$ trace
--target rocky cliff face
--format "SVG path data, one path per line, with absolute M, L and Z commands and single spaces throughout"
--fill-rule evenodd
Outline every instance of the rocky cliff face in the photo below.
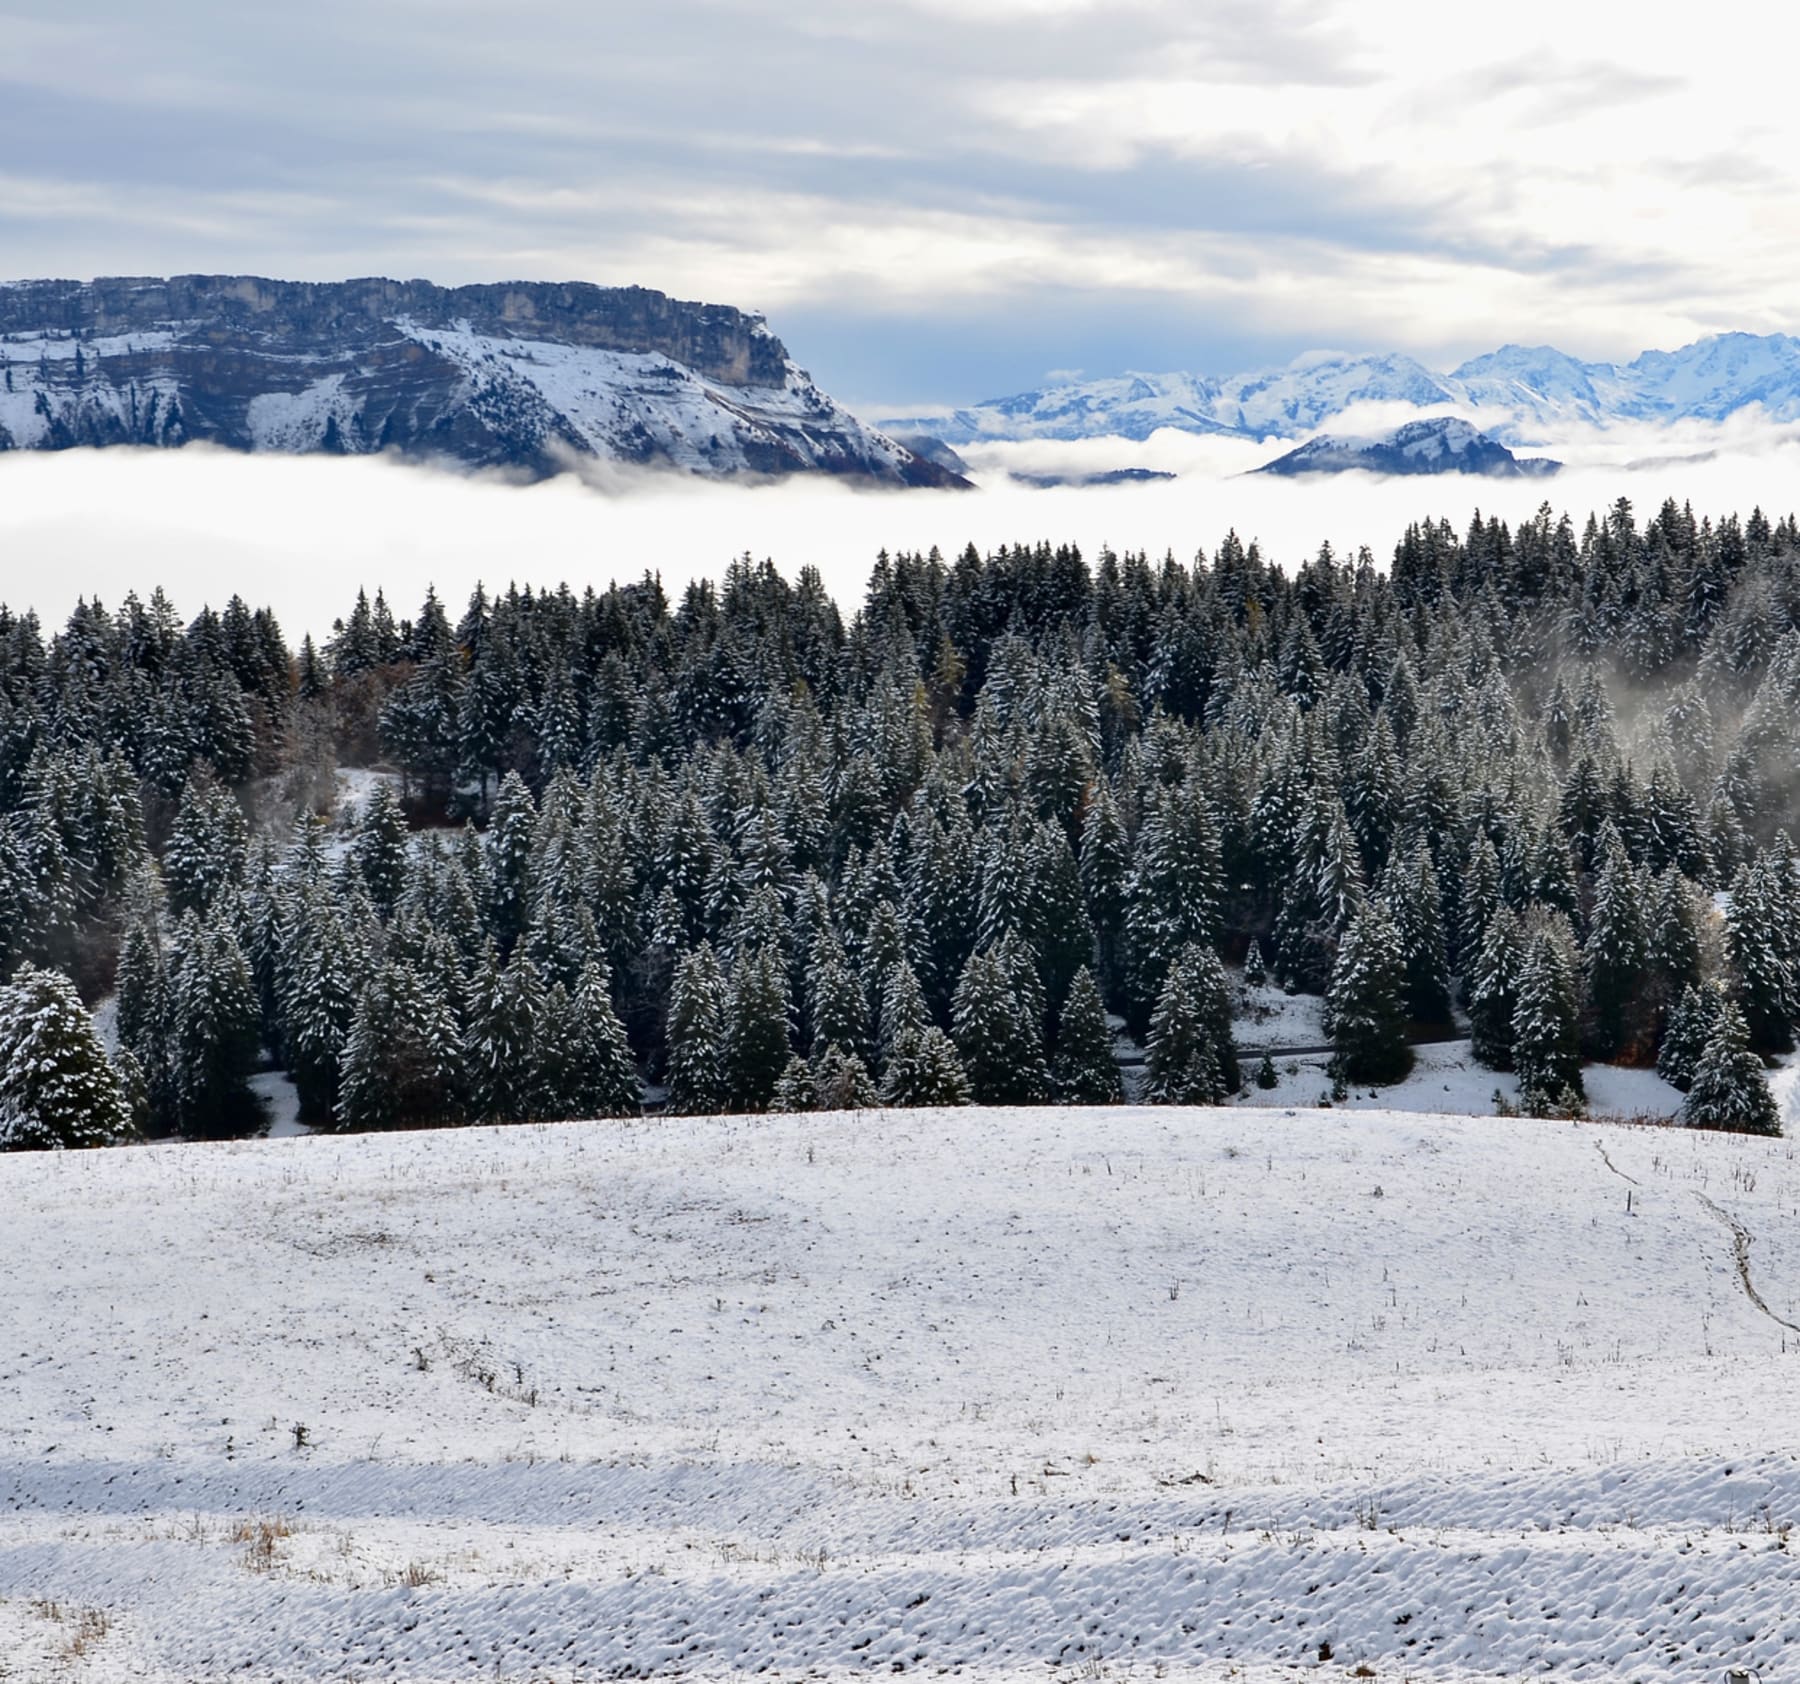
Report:
M 911 486 L 965 483 L 852 417 L 814 385 L 760 318 L 734 308 L 681 302 L 647 289 L 528 282 L 444 289 L 422 281 L 281 282 L 249 276 L 25 282 L 0 287 L 0 449 L 51 449 L 118 444 L 173 446 L 196 440 L 247 451 L 366 453 L 387 450 L 545 476 L 585 457 L 678 468 L 709 475 L 822 471 Z

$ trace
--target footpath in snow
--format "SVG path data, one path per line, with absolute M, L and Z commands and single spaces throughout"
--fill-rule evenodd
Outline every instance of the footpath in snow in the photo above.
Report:
M 959 1111 L 608 1123 L 170 1147 L 13 1159 L 0 1168 L 7 1287 L 0 1300 L 0 1677 L 174 1681 L 860 1675 L 950 1668 L 972 1677 L 1562 1677 L 1717 1680 L 1732 1663 L 1778 1678 L 1800 1658 L 1793 1389 L 1800 1352 L 1800 1183 L 1792 1144 L 1659 1129 L 1280 1106 L 1255 1110 Z

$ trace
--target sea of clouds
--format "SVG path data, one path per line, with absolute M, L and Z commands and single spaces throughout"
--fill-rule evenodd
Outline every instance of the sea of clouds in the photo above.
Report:
M 411 615 L 430 584 L 454 607 L 478 584 L 587 587 L 658 572 L 671 592 L 695 577 L 717 577 L 734 556 L 769 557 L 786 575 L 815 564 L 840 602 L 855 605 L 877 551 L 1073 541 L 1091 555 L 1104 545 L 1190 559 L 1233 529 L 1287 567 L 1307 559 L 1325 540 L 1346 556 L 1365 545 L 1384 563 L 1408 521 L 1441 515 L 1463 530 L 1475 509 L 1518 523 L 1545 502 L 1581 521 L 1625 495 L 1646 517 L 1670 496 L 1712 516 L 1761 506 L 1772 518 L 1800 507 L 1800 428 L 1745 415 L 1727 422 L 1569 431 L 1541 447 L 1568 464 L 1555 479 L 1384 478 L 1355 474 L 1297 480 L 1250 474 L 1286 446 L 1163 432 L 1143 444 L 1120 439 L 984 445 L 967 450 L 975 492 L 863 491 L 824 477 L 741 485 L 663 474 L 566 475 L 534 486 L 375 459 L 252 457 L 192 448 L 178 452 L 111 450 L 0 456 L 0 601 L 58 623 L 81 596 L 109 604 L 161 584 L 185 616 L 237 594 L 274 610 L 291 639 L 327 633 L 361 588 L 384 590 L 397 614 Z M 1175 473 L 1177 479 L 1115 486 L 1025 487 L 1011 474 L 1076 475 L 1134 466 Z M 1368 431 L 1403 417 L 1372 413 L 1342 417 L 1332 431 Z

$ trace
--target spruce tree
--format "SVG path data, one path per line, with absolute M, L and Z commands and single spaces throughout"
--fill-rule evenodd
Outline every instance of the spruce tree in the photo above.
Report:
M 1593 1048 L 1602 1057 L 1610 1057 L 1627 1048 L 1643 1031 L 1641 1009 L 1647 947 L 1644 923 L 1645 888 L 1616 831 L 1609 825 L 1602 835 L 1593 909 L 1584 951 Z
M 1019 979 L 1004 946 L 971 957 L 956 988 L 952 1011 L 954 1040 L 976 1104 L 1013 1105 L 1038 1103 L 1048 1097 L 1050 1084 L 1043 1046 L 1040 1002 L 1018 986 Z
M 125 1092 L 71 981 L 61 974 L 25 964 L 0 991 L 0 1151 L 82 1148 L 109 1144 L 129 1132 L 131 1120 Z
M 1685 987 L 1669 1015 L 1656 1066 L 1657 1073 L 1667 1083 L 1684 1092 L 1689 1089 L 1702 1055 L 1712 1039 L 1728 1001 L 1717 984 L 1709 981 Z
M 969 1079 L 952 1041 L 943 1031 L 932 1025 L 916 1036 L 904 1037 L 897 1043 L 887 1063 L 881 1093 L 884 1104 L 896 1107 L 940 1107 L 969 1105 L 971 1098 Z
M 1444 924 L 1438 878 L 1428 850 L 1421 843 L 1405 861 L 1396 861 L 1386 881 L 1386 899 L 1400 944 L 1404 970 L 1403 1000 L 1407 1017 L 1424 1024 L 1443 1025 L 1451 1022 L 1450 988 Z
M 1089 968 L 1080 968 L 1071 986 L 1060 1017 L 1054 1075 L 1057 1097 L 1067 1103 L 1099 1105 L 1117 1103 L 1122 1099 L 1121 1075 L 1113 1051 L 1113 1033 L 1107 1024 L 1099 989 Z
M 1512 1067 L 1520 975 L 1524 960 L 1524 937 L 1517 918 L 1509 907 L 1497 906 L 1473 956 L 1468 982 L 1473 1056 L 1486 1067 L 1503 1071 Z
M 177 1113 L 181 1129 L 191 1136 L 210 1139 L 248 1132 L 261 1120 L 260 1108 L 248 1085 L 256 1062 L 259 1013 L 248 963 L 230 926 L 217 917 L 204 924 L 191 911 L 184 916 L 176 938 L 176 960 L 170 988 L 170 1053 Z
M 387 963 L 379 967 L 360 989 L 352 1025 L 345 1040 L 333 1116 L 338 1127 L 354 1131 L 440 1125 L 459 1119 L 465 1075 L 462 1039 L 443 993 L 405 963 Z
M 742 954 L 733 970 L 727 1020 L 725 1072 L 730 1106 L 737 1111 L 767 1110 L 790 1054 L 789 1005 L 785 967 L 778 953 L 769 946 Z
M 1688 1127 L 1770 1136 L 1782 1133 L 1779 1113 L 1765 1076 L 1762 1061 L 1749 1048 L 1748 1032 L 1742 1013 L 1728 1001 L 1723 1004 L 1693 1074 L 1680 1117 Z
M 1351 921 L 1338 948 L 1326 1001 L 1325 1024 L 1346 1078 L 1381 1083 L 1399 1080 L 1411 1067 L 1414 1058 L 1406 1039 L 1406 967 L 1399 934 L 1384 904 L 1371 900 Z
M 1164 982 L 1153 1011 L 1146 1044 L 1149 1096 L 1154 1102 L 1199 1105 L 1217 1104 L 1239 1087 L 1240 1075 L 1231 1029 L 1229 991 L 1221 963 L 1213 950 L 1194 942 L 1183 949 Z
M 1724 916 L 1726 954 L 1736 981 L 1735 995 L 1744 1017 L 1753 1050 L 1780 1053 L 1792 1049 L 1796 985 L 1791 955 L 1785 952 L 1780 937 L 1783 922 L 1761 862 L 1741 866 L 1732 879 Z
M 704 943 L 677 962 L 670 991 L 666 1037 L 668 1109 L 676 1113 L 709 1114 L 726 1110 L 730 1095 L 726 1072 L 726 996 L 724 978 L 712 948 Z
M 465 1041 L 471 1119 L 481 1123 L 513 1123 L 533 1120 L 542 1097 L 546 993 L 541 978 L 521 945 L 503 969 L 491 944 L 472 981 Z

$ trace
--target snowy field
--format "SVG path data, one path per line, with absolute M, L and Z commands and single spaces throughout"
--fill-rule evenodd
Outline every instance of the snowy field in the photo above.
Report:
M 1251 1110 L 979 1111 L 656 1121 L 125 1149 L 0 1163 L 6 1279 L 0 1310 L 0 1678 L 11 1680 L 536 1680 L 761 1673 L 786 1678 L 950 1671 L 973 1678 L 1559 1677 L 1720 1680 L 1729 1661 L 1781 1678 L 1800 1658 L 1794 1381 L 1800 1362 L 1800 1181 L 1793 1144 L 1670 1130 L 1302 1107 Z

